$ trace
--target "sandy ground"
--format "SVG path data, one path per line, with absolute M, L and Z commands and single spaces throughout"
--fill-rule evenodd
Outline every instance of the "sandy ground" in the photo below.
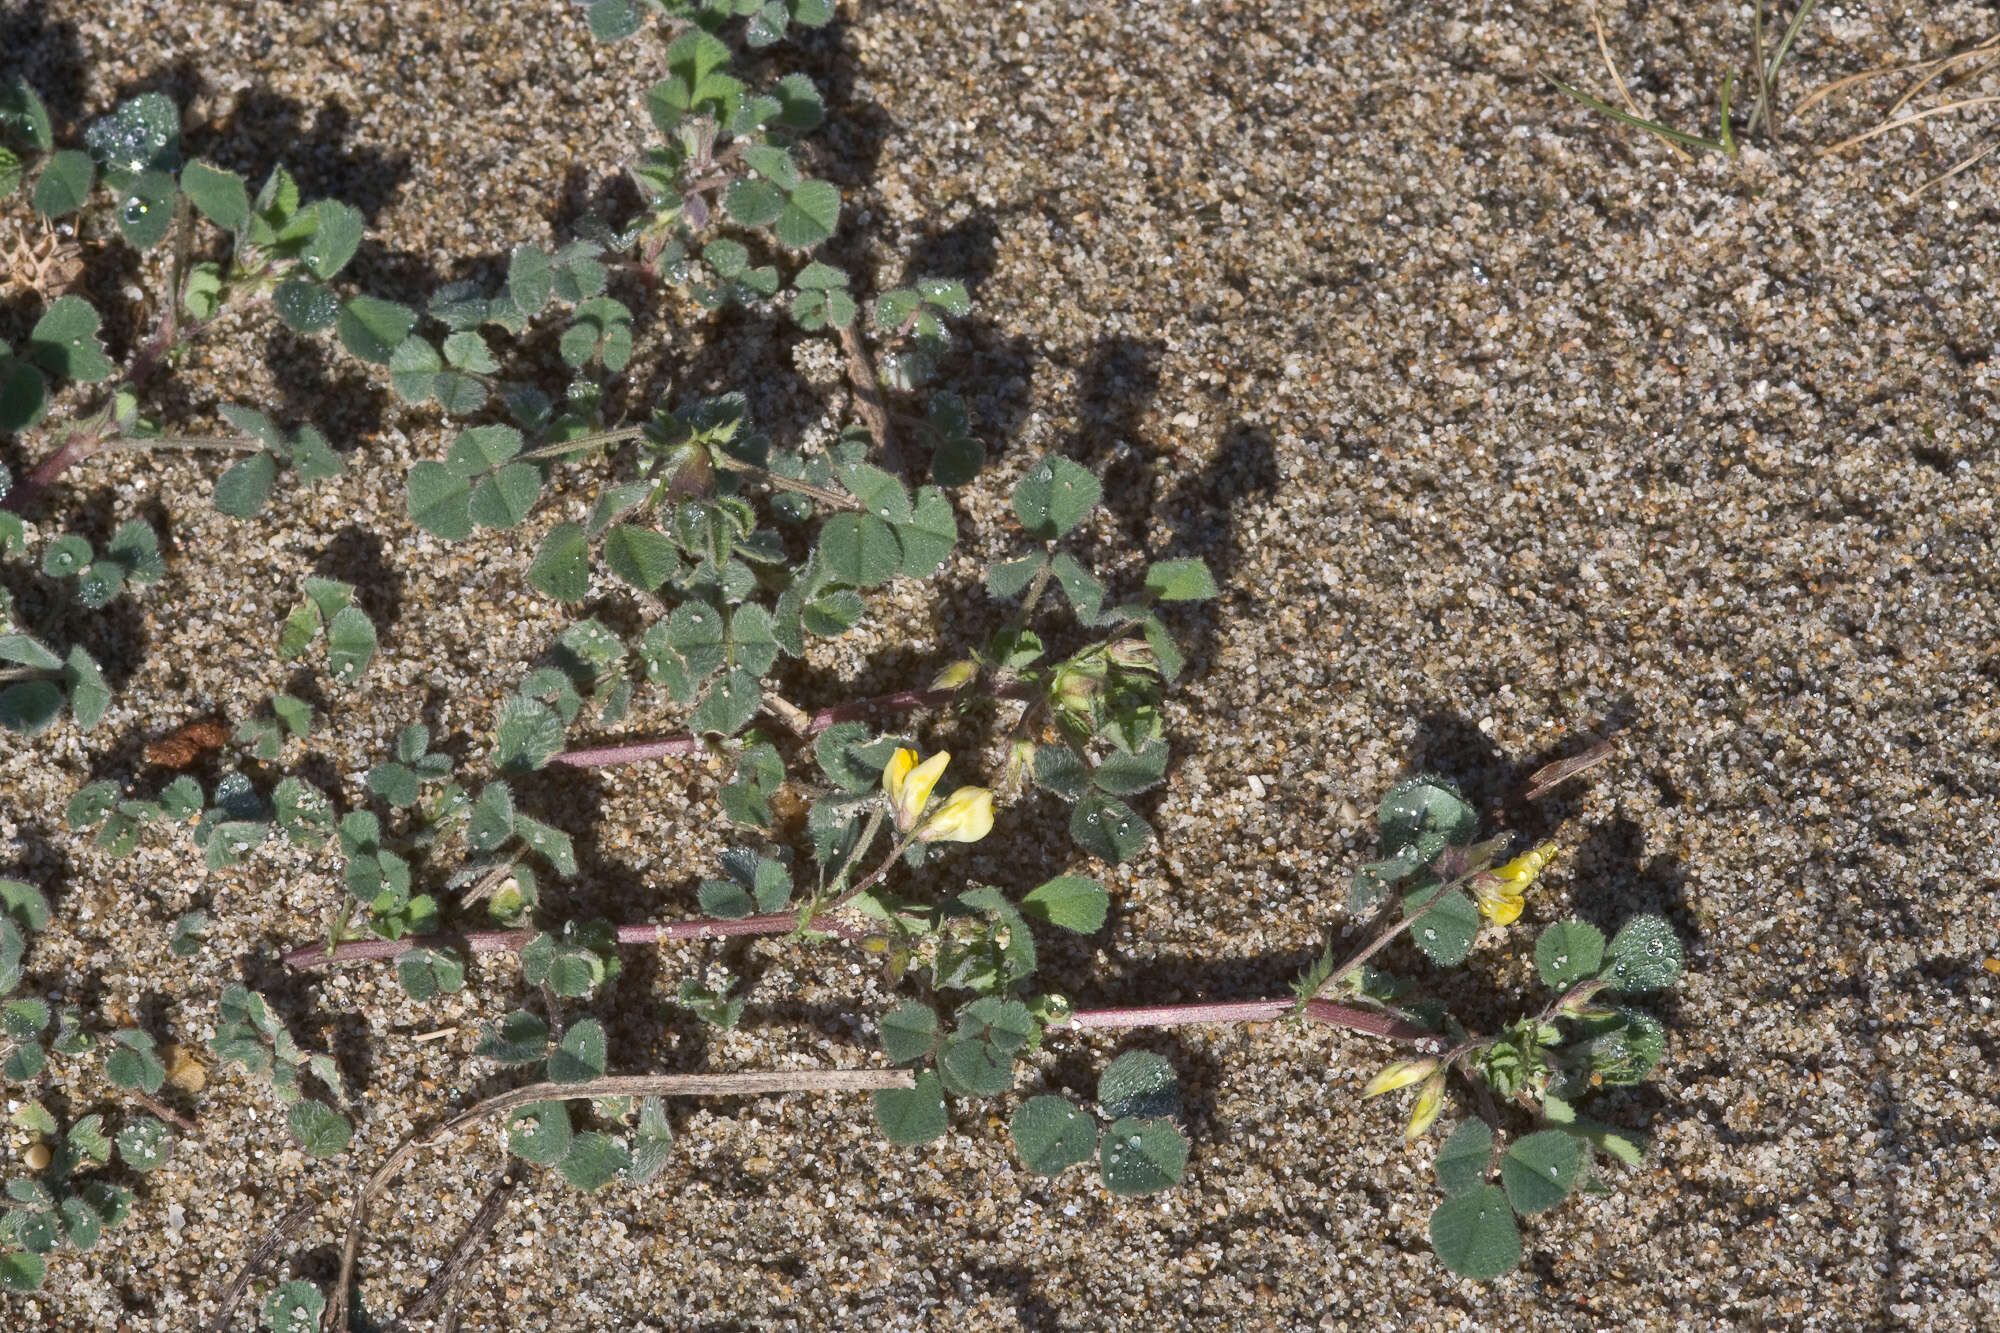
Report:
M 1431 1152 L 1355 1094 L 1382 1054 L 1359 1039 L 1280 1027 L 1054 1041 L 1041 1082 L 1079 1092 L 1121 1046 L 1162 1050 L 1186 1076 L 1193 1158 L 1182 1189 L 1116 1201 L 1082 1170 L 1048 1182 L 1016 1167 L 994 1108 L 969 1103 L 931 1150 L 886 1146 L 860 1100 L 789 1097 L 677 1108 L 678 1150 L 656 1183 L 583 1197 L 533 1171 L 460 1287 L 459 1328 L 1967 1329 L 2000 1327 L 1996 927 L 1995 281 L 2000 261 L 1990 162 L 1912 195 L 1995 133 L 1991 109 L 1951 112 L 1822 159 L 1818 150 L 1878 122 L 1902 79 L 1837 94 L 1733 161 L 1691 163 L 1556 96 L 1540 69 L 1610 92 L 1582 6 L 843 3 L 839 22 L 752 65 L 812 74 L 838 113 L 814 151 L 849 199 L 837 253 L 880 285 L 932 271 L 966 277 L 979 305 L 945 378 L 966 392 L 997 464 L 959 499 L 966 542 L 944 578 L 795 677 L 800 703 L 915 685 L 998 622 L 975 582 L 984 559 L 1015 549 L 1006 490 L 1029 460 L 1059 449 L 1103 472 L 1108 502 L 1085 543 L 1112 576 L 1168 553 L 1207 559 L 1226 596 L 1184 620 L 1194 669 L 1172 704 L 1178 765 L 1147 807 L 1165 842 L 1113 873 L 1113 925 L 1085 946 L 1048 950 L 1056 983 L 1097 1004 L 1279 994 L 1339 909 L 1379 791 L 1406 771 L 1438 769 L 1501 809 L 1528 771 L 1615 729 L 1621 757 L 1514 821 L 1531 834 L 1568 819 L 1576 852 L 1538 886 L 1523 926 L 1484 943 L 1455 993 L 1469 1014 L 1504 1014 L 1536 923 L 1663 912 L 1688 940 L 1690 976 L 1661 1006 L 1672 1048 L 1659 1077 L 1597 1112 L 1658 1136 L 1647 1166 L 1533 1224 L 1521 1272 L 1487 1286 L 1452 1280 L 1427 1251 Z M 198 1048 L 232 979 L 268 989 L 301 1041 L 340 1058 L 363 1126 L 348 1157 L 317 1165 L 292 1148 L 270 1091 L 221 1069 L 183 1106 L 202 1130 L 140 1187 L 133 1222 L 88 1256 L 58 1258 L 45 1294 L 0 1298 L 9 1329 L 183 1330 L 211 1317 L 214 1290 L 303 1190 L 329 1199 L 280 1268 L 325 1281 L 335 1265 L 339 1200 L 408 1130 L 505 1081 L 469 1055 L 479 1027 L 520 996 L 512 964 L 479 965 L 462 995 L 419 1007 L 382 970 L 287 978 L 275 955 L 315 934 L 343 891 L 325 860 L 285 850 L 212 874 L 179 836 L 114 863 L 62 827 L 63 803 L 88 778 L 132 776 L 147 738 L 213 710 L 235 719 L 291 681 L 319 693 L 327 720 L 298 764 L 351 792 L 403 723 L 422 717 L 477 768 L 497 702 L 563 619 L 524 583 L 519 534 L 442 546 L 403 519 L 402 474 L 448 439 L 436 413 L 403 408 L 367 368 L 255 311 L 226 321 L 151 400 L 188 429 L 234 400 L 321 425 L 352 470 L 245 526 L 205 508 L 212 463 L 140 457 L 90 465 L 56 498 L 91 531 L 146 513 L 172 534 L 167 581 L 67 626 L 110 665 L 119 697 L 98 731 L 1 740 L 0 870 L 44 885 L 57 919 L 34 943 L 31 986 Z M 275 162 L 369 216 L 352 289 L 413 302 L 452 277 L 496 279 L 513 244 L 560 239 L 650 135 L 638 103 L 658 48 L 597 46 L 560 4 L 223 0 L 117 5 L 9 0 L 0 10 L 0 75 L 25 70 L 71 127 L 137 90 L 166 90 L 189 109 L 189 150 L 259 177 Z M 620 1072 L 868 1064 L 886 990 L 852 955 L 766 943 L 639 955 L 600 1004 Z M 704 771 L 663 764 L 540 784 L 533 800 L 580 839 L 586 868 L 559 911 L 632 920 L 684 917 L 722 839 Z M 781 438 L 825 440 L 845 407 L 834 355 L 780 317 L 646 308 L 631 402 L 742 385 Z M 357 1327 L 386 1327 L 505 1166 L 490 1133 L 423 1156 L 370 1234 Z M 1711 128 L 1718 71 L 1743 65 L 1749 10 L 1673 3 L 1608 7 L 1608 36 L 1639 99 L 1679 125 Z M 1960 49 L 1993 31 L 1983 6 L 1903 4 L 1816 14 L 1796 48 L 1785 100 L 1846 73 Z M 276 659 L 277 625 L 313 572 L 360 583 L 383 653 L 356 692 Z M 1016 891 L 1087 860 L 1032 806 L 1015 833 L 954 863 Z M 681 975 L 722 963 L 756 978 L 744 1028 L 705 1032 L 665 1003 Z M 158 285 L 148 266 L 93 275 L 120 348 Z M 116 1105 L 88 1062 L 42 1091 L 81 1110 Z M 172 919 L 199 906 L 216 922 L 196 958 L 167 952 Z M 634 728 L 671 724 L 670 706 L 644 698 Z

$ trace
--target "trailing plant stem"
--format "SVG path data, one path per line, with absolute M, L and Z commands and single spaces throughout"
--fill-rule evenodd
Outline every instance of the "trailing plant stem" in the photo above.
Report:
M 393 959 L 417 949 L 463 948 L 470 954 L 517 953 L 539 933 L 533 927 L 510 930 L 487 930 L 350 941 L 330 947 L 318 943 L 292 950 L 282 957 L 287 965 L 301 970 L 363 961 Z M 617 927 L 616 934 L 619 944 L 649 944 L 737 936 L 785 934 L 800 928 L 799 912 L 779 912 L 733 919 L 651 924 L 630 924 Z M 817 914 L 806 927 L 853 940 L 862 934 L 850 924 Z
M 618 428 L 589 434 L 523 451 L 514 457 L 520 460 L 536 460 L 563 456 L 601 445 L 613 444 L 642 436 L 646 428 L 641 426 Z
M 262 442 L 246 436 L 216 436 L 176 435 L 151 437 L 112 436 L 101 441 L 94 452 L 104 453 L 169 451 L 180 452 L 220 452 L 253 453 L 265 448 Z
M 752 1096 L 791 1091 L 848 1092 L 914 1087 L 915 1077 L 911 1071 L 860 1069 L 751 1073 L 612 1076 L 575 1082 L 545 1082 L 528 1085 L 487 1099 L 429 1129 L 406 1138 L 372 1174 L 356 1198 L 342 1254 L 339 1275 L 320 1327 L 330 1333 L 347 1328 L 347 1307 L 354 1269 L 371 1202 L 422 1148 L 484 1119 L 543 1101 L 612 1097 L 673 1096 Z
M 1299 1008 L 1295 999 L 1288 998 L 1204 1004 L 1078 1010 L 1048 1025 L 1051 1030 L 1063 1028 L 1090 1029 L 1159 1028 L 1206 1024 L 1260 1022 L 1286 1018 Z M 1386 1014 L 1322 1000 L 1310 1000 L 1303 1009 L 1304 1016 L 1315 1021 L 1411 1045 L 1428 1054 L 1444 1051 L 1446 1042 L 1436 1032 Z
M 903 472 L 902 462 L 877 372 L 856 323 L 851 322 L 839 328 L 840 341 L 848 362 L 848 373 L 853 391 L 855 411 L 861 418 L 875 444 L 883 469 L 900 476 Z
M 842 722 L 862 720 L 877 714 L 913 711 L 948 704 L 961 693 L 953 688 L 921 691 L 904 691 L 836 705 L 810 714 L 806 723 L 809 734 L 816 734 Z M 659 740 L 565 751 L 554 756 L 550 763 L 582 768 L 612 766 L 704 752 L 704 739 L 688 733 Z M 990 692 L 990 698 L 1021 700 L 1034 698 L 1035 690 L 1019 683 L 998 685 Z

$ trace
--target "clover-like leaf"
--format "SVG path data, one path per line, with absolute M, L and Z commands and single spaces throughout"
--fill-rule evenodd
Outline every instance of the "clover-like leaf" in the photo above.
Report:
M 1150 824 L 1123 802 L 1096 792 L 1085 794 L 1073 809 L 1069 825 L 1072 836 L 1086 851 L 1114 864 L 1128 859 L 1143 849 L 1153 833 Z
M 540 700 L 515 694 L 503 701 L 496 725 L 495 762 L 503 772 L 525 772 L 540 768 L 562 749 L 564 728 L 561 716 Z
M 652 592 L 680 571 L 681 565 L 678 549 L 670 538 L 650 527 L 637 523 L 617 523 L 605 532 L 602 549 L 606 564 L 614 575 L 626 583 L 647 592 Z
M 589 586 L 588 544 L 580 523 L 562 521 L 545 534 L 528 571 L 529 582 L 544 594 L 566 602 L 580 601 L 588 594 Z
M 861 587 L 872 587 L 887 581 L 901 570 L 904 558 L 901 545 L 889 523 L 873 514 L 842 513 L 829 518 L 820 531 L 819 555 L 827 571 L 839 581 Z
M 1065 1097 L 1041 1094 L 1026 1100 L 1014 1113 L 1008 1129 L 1024 1166 L 1033 1173 L 1052 1177 L 1071 1166 L 1089 1160 L 1097 1151 L 1098 1131 L 1097 1121 Z
M 573 843 L 569 835 L 525 814 L 516 812 L 513 822 L 514 830 L 528 847 L 542 856 L 559 875 L 572 876 L 578 872 Z
M 43 101 L 25 78 L 17 77 L 0 86 L 0 127 L 17 136 L 37 152 L 47 153 L 53 148 L 53 124 Z
M 1092 783 L 1102 790 L 1121 796 L 1135 795 L 1157 785 L 1163 780 L 1170 749 L 1163 740 L 1154 739 L 1135 752 L 1115 750 L 1090 774 Z
M 353 1127 L 339 1112 L 322 1102 L 310 1099 L 301 1099 L 293 1104 L 287 1114 L 288 1127 L 304 1152 L 311 1157 L 330 1157 L 344 1151 L 352 1139 Z
M 1100 1172 L 1103 1183 L 1114 1195 L 1135 1196 L 1158 1192 L 1178 1183 L 1184 1173 L 1188 1154 L 1187 1141 L 1169 1120 L 1120 1119 L 1105 1131 L 1099 1143 Z
M 1535 959 L 1537 970 L 1544 984 L 1557 989 L 1564 989 L 1595 973 L 1603 960 L 1605 949 L 1604 937 L 1596 927 L 1580 921 L 1567 920 L 1554 923 L 1542 932 L 1535 945 Z
M 223 472 L 215 483 L 211 501 L 216 510 L 230 517 L 248 519 L 260 513 L 267 504 L 275 484 L 278 468 L 277 458 L 269 452 L 260 451 L 237 462 Z
M 105 1075 L 117 1087 L 134 1089 L 150 1095 L 158 1091 L 165 1078 L 166 1070 L 157 1055 L 153 1038 L 136 1029 L 123 1029 L 112 1034 L 114 1049 L 106 1056 Z
M 1434 1166 L 1440 1182 L 1448 1196 L 1464 1194 L 1482 1185 L 1490 1162 L 1493 1136 L 1490 1128 L 1481 1119 L 1468 1119 L 1460 1124 L 1439 1147 Z
M 437 950 L 417 948 L 397 956 L 396 968 L 399 984 L 411 998 L 420 1001 L 433 999 L 441 994 L 455 992 L 463 988 L 465 977 L 464 965 L 453 951 L 444 949 Z
M 1585 1141 L 1567 1132 L 1553 1129 L 1536 1132 L 1511 1143 L 1501 1160 L 1501 1179 L 1507 1198 L 1516 1212 L 1528 1214 L 1544 1211 L 1561 1202 L 1576 1184 L 1589 1160 Z
M 333 326 L 340 316 L 341 306 L 338 296 L 330 289 L 315 282 L 296 278 L 289 278 L 279 284 L 271 296 L 272 303 L 284 324 L 295 333 L 311 334 Z
M 46 1275 L 46 1260 L 41 1254 L 19 1251 L 0 1254 L 0 1288 L 16 1291 L 34 1291 L 42 1288 Z
M 408 336 L 416 321 L 416 312 L 401 304 L 360 295 L 344 303 L 337 318 L 337 333 L 344 347 L 360 359 L 385 366 L 390 365 L 396 350 Z
M 270 1333 L 310 1333 L 319 1328 L 325 1307 L 324 1297 L 312 1283 L 304 1280 L 291 1280 L 277 1287 L 267 1296 L 261 1308 L 262 1320 Z
M 168 172 L 155 170 L 141 173 L 127 181 L 115 215 L 121 235 L 136 249 L 144 250 L 160 243 L 171 228 L 174 209 L 173 202 L 175 187 L 174 177 Z
M 335 680 L 343 684 L 353 683 L 363 673 L 371 660 L 377 645 L 377 635 L 374 625 L 360 608 L 351 605 L 340 608 L 327 623 L 328 665 Z
M 881 1017 L 880 1026 L 882 1046 L 892 1063 L 900 1064 L 909 1063 L 927 1057 L 935 1047 L 939 1032 L 937 1015 L 933 1009 L 917 1001 L 906 1001 L 893 1007 Z
M 408 478 L 407 512 L 412 521 L 425 530 L 447 540 L 460 540 L 470 535 L 473 525 L 469 507 L 471 487 L 466 478 L 443 464 L 426 460 L 413 465 Z
M 1522 1250 L 1519 1228 L 1512 1208 L 1499 1185 L 1482 1185 L 1446 1199 L 1432 1212 L 1429 1227 L 1431 1241 L 1440 1261 L 1455 1275 L 1485 1281 L 1511 1271 L 1520 1261 Z
M 626 1171 L 631 1164 L 630 1152 L 623 1140 L 595 1131 L 577 1133 L 558 1166 L 558 1171 L 569 1184 L 580 1190 L 591 1191 L 606 1185 Z
M 179 186 L 198 210 L 212 222 L 226 231 L 234 231 L 246 224 L 251 216 L 250 200 L 244 178 L 236 173 L 196 160 L 188 163 L 180 173 Z
M 121 180 L 147 171 L 173 171 L 179 164 L 180 115 L 177 106 L 163 93 L 149 92 L 122 102 L 109 114 L 89 123 L 84 132 L 85 144 L 109 177 Z
M 1645 914 L 1628 920 L 1606 949 L 1606 965 L 1600 973 L 1610 981 L 1613 988 L 1629 994 L 1661 989 L 1673 984 L 1683 970 L 1685 958 L 1683 946 L 1670 925 L 1657 915 Z
M 1057 876 L 1029 892 L 1022 900 L 1020 909 L 1024 915 L 1081 934 L 1092 934 L 1103 927 L 1107 914 L 1108 895 L 1103 885 L 1094 879 L 1081 876 Z
M 1076 527 L 1101 498 L 1102 486 L 1093 474 L 1068 459 L 1051 454 L 1029 469 L 1016 486 L 1013 496 L 1013 506 L 1017 516 L 1029 535 L 1044 540 L 1054 540 Z
M 81 296 L 65 295 L 52 302 L 29 333 L 28 356 L 52 374 L 86 382 L 95 382 L 110 376 L 115 367 L 104 353 L 96 334 L 102 321 L 94 307 Z
M 1164 601 L 1208 600 L 1219 595 L 1214 579 L 1204 563 L 1198 559 L 1178 559 L 1157 562 L 1148 569 L 1145 582 L 1146 589 L 1156 599 Z
M 547 1021 L 527 1010 L 515 1010 L 506 1015 L 495 1028 L 489 1029 L 476 1048 L 473 1054 L 507 1064 L 526 1064 L 542 1059 L 547 1051 L 549 1032 Z
M 1437 885 L 1433 882 L 1420 886 L 1405 896 L 1404 912 L 1415 912 L 1428 901 L 1435 900 L 1429 908 L 1409 926 L 1410 937 L 1429 959 L 1442 966 L 1455 965 L 1466 957 L 1479 928 L 1480 914 L 1472 899 L 1460 890 L 1451 889 L 1438 896 Z
M 959 1095 L 996 1095 L 1006 1092 L 1013 1084 L 1013 1062 L 1011 1055 L 987 1041 L 971 1037 L 955 1036 L 945 1042 L 938 1055 L 938 1068 L 945 1088 Z
M 639 12 L 633 6 L 630 0 L 592 0 L 586 14 L 588 24 L 594 38 L 601 42 L 616 42 L 638 31 L 643 21 Z
M 541 494 L 542 478 L 539 470 L 530 464 L 517 462 L 508 464 L 482 479 L 473 489 L 468 506 L 470 517 L 482 527 L 501 529 L 516 526 L 528 516 Z
M 46 409 L 48 389 L 47 380 L 39 369 L 25 360 L 12 358 L 0 352 L 0 432 L 16 432 L 27 429 L 41 419 Z M 25 542 L 19 526 L 19 515 L 12 515 L 0 521 L 0 552 L 20 547 Z
M 574 1135 L 567 1107 L 559 1099 L 531 1104 L 514 1111 L 509 1118 L 508 1147 L 510 1152 L 538 1165 L 553 1165 L 561 1160 L 570 1148 Z
M 575 1023 L 567 1030 L 557 1048 L 549 1054 L 548 1077 L 555 1082 L 581 1082 L 601 1077 L 605 1071 L 607 1056 L 607 1039 L 603 1024 L 595 1018 L 586 1018 Z
M 908 522 L 895 524 L 894 529 L 903 551 L 901 573 L 912 578 L 926 577 L 943 566 L 957 540 L 956 522 L 950 503 L 936 486 L 926 486 L 919 490 Z
M 1171 1117 L 1178 1114 L 1180 1103 L 1178 1079 L 1170 1062 L 1154 1052 L 1129 1051 L 1115 1058 L 1100 1075 L 1097 1092 L 1100 1108 L 1107 1119 Z
M 1446 845 L 1465 846 L 1471 843 L 1477 831 L 1477 813 L 1449 783 L 1439 778 L 1421 776 L 1398 784 L 1385 795 L 1377 810 L 1384 854 L 1393 858 L 1408 850 L 1414 854 L 1420 864 L 1428 864 Z
M 737 668 L 723 675 L 711 685 L 689 719 L 689 728 L 698 733 L 734 734 L 748 724 L 762 705 L 761 688 L 756 674 L 744 668 Z
M 33 195 L 33 207 L 43 218 L 52 219 L 78 211 L 87 201 L 96 178 L 96 167 L 89 155 L 77 150 L 63 150 L 52 155 L 44 164 Z
M 948 1124 L 940 1080 L 936 1073 L 927 1070 L 917 1074 L 914 1087 L 908 1089 L 894 1088 L 877 1090 L 872 1095 L 872 1108 L 877 1125 L 888 1140 L 900 1146 L 914 1146 L 934 1140 L 944 1133 Z
M 300 253 L 301 262 L 320 280 L 329 281 L 348 264 L 357 250 L 365 228 L 363 216 L 358 209 L 336 200 L 321 200 L 313 206 L 317 213 L 318 224 L 305 248 Z
M 137 1117 L 121 1126 L 116 1136 L 116 1143 L 120 1157 L 133 1169 L 142 1173 L 151 1171 L 164 1164 L 167 1154 L 168 1126 L 157 1118 L 149 1115 Z

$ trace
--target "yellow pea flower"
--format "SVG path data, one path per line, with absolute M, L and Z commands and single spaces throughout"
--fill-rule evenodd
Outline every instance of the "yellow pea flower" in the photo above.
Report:
M 1439 1117 L 1443 1106 L 1445 1083 L 1445 1074 L 1442 1069 L 1433 1074 L 1420 1090 L 1405 1131 L 1406 1139 L 1413 1140 L 1425 1134 Z
M 964 787 L 953 792 L 938 809 L 916 832 L 916 837 L 922 842 L 975 842 L 983 838 L 991 831 L 994 821 L 994 792 L 984 787 Z
M 1513 923 L 1523 912 L 1525 890 L 1560 850 L 1555 842 L 1540 845 L 1500 866 L 1476 876 L 1470 888 L 1481 912 L 1498 925 L 1505 926 Z
M 882 786 L 888 797 L 898 831 L 908 832 L 916 823 L 929 801 L 933 790 L 949 761 L 949 752 L 940 752 L 919 763 L 916 751 L 898 747 L 883 770 Z
M 1435 1071 L 1438 1062 L 1434 1057 L 1420 1060 L 1398 1062 L 1384 1068 L 1363 1088 L 1362 1099 L 1368 1099 L 1400 1089 L 1427 1077 Z

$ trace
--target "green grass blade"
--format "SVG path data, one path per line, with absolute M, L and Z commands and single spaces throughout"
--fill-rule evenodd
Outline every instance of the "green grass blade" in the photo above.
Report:
M 1589 107 L 1618 121 L 1655 134 L 1672 142 L 1688 147 L 1728 153 L 1732 151 L 1728 146 L 1719 141 L 1685 133 L 1629 114 L 1605 103 L 1544 73 L 1544 78 L 1560 91 Z
M 1766 82 L 1774 84 L 1778 73 L 1805 21 L 1816 8 L 1819 0 L 1805 0 L 1789 25 L 1772 60 L 1766 75 Z
M 1733 159 L 1738 155 L 1731 127 L 1731 108 L 1734 80 L 1734 73 L 1725 73 L 1720 96 L 1720 139 L 1722 149 Z
M 1754 134 L 1759 124 L 1763 122 L 1768 112 L 1771 90 L 1771 72 L 1764 60 L 1764 0 L 1756 0 L 1753 10 L 1752 29 L 1752 47 L 1756 64 L 1755 71 L 1757 78 L 1755 101 L 1752 114 L 1746 126 L 1746 134 Z

